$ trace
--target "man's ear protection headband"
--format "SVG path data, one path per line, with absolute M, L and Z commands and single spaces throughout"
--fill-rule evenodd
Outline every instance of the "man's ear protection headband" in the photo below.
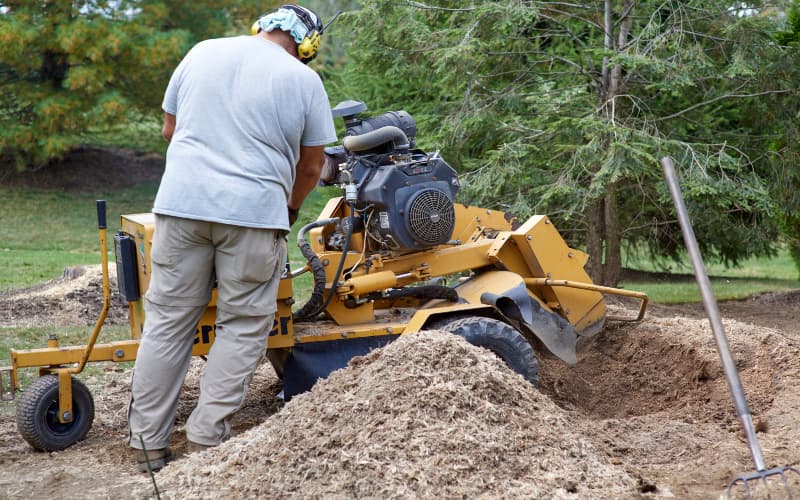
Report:
M 318 52 L 321 40 L 321 36 L 325 30 L 336 18 L 340 14 L 339 11 L 327 25 L 323 25 L 318 15 L 309 9 L 295 5 L 283 5 L 276 12 L 283 10 L 287 10 L 293 12 L 306 29 L 305 35 L 301 40 L 292 29 L 292 26 L 283 26 L 279 24 L 277 28 L 291 32 L 297 43 L 298 56 L 301 61 L 306 64 L 315 58 Z M 266 14 L 258 19 L 251 28 L 251 33 L 256 34 L 262 30 L 261 23 L 261 19 L 271 14 Z
M 306 36 L 298 44 L 297 49 L 299 58 L 302 62 L 307 63 L 314 59 L 317 55 L 321 40 L 321 36 L 325 28 L 316 14 L 306 8 L 294 5 L 283 5 L 279 9 L 286 9 L 294 11 L 300 20 L 308 30 Z

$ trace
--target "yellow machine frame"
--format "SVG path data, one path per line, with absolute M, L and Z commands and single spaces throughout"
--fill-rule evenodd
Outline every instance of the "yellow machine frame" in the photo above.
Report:
M 324 243 L 332 228 L 325 226 L 310 230 L 310 244 L 325 265 L 328 292 L 336 285 L 335 295 L 326 310 L 334 322 L 295 325 L 292 319 L 293 291 L 291 273 L 281 280 L 278 296 L 278 310 L 268 342 L 272 364 L 296 344 L 409 333 L 422 330 L 433 318 L 464 313 L 493 314 L 492 307 L 481 302 L 481 295 L 486 292 L 501 293 L 514 281 L 524 284 L 530 296 L 546 310 L 562 316 L 581 334 L 595 333 L 602 326 L 606 311 L 602 293 L 632 297 L 641 300 L 639 315 L 633 318 L 607 318 L 634 321 L 643 319 L 648 297 L 642 293 L 594 285 L 584 270 L 587 254 L 568 247 L 547 216 L 535 215 L 522 224 L 508 213 L 456 204 L 456 223 L 452 244 L 399 256 L 370 255 L 370 267 L 361 266 L 337 284 L 332 283 L 339 259 L 344 258 L 346 267 L 353 268 L 367 257 L 360 251 L 364 246 L 363 235 L 354 235 L 348 253 L 326 251 Z M 40 375 L 51 373 L 59 377 L 59 421 L 65 424 L 72 421 L 71 375 L 80 373 L 88 362 L 107 361 L 122 362 L 135 360 L 145 318 L 142 298 L 129 304 L 130 340 L 96 344 L 110 305 L 105 219 L 105 202 L 98 200 L 98 213 L 104 296 L 103 307 L 87 345 L 64 347 L 53 334 L 45 349 L 11 350 L 11 366 L 0 369 L 0 389 L 3 399 L 13 399 L 18 386 L 17 370 L 40 366 Z M 362 300 L 370 293 L 479 269 L 495 269 L 457 288 L 463 303 L 440 301 L 417 302 L 408 299 Z M 133 237 L 137 251 L 138 281 L 143 294 L 149 284 L 149 266 L 154 227 L 152 214 L 122 215 L 120 231 Z M 207 355 L 213 342 L 216 292 L 198 325 L 193 356 Z M 319 219 L 349 216 L 347 206 L 340 197 L 329 200 Z M 400 305 L 416 308 L 412 315 L 398 318 L 383 313 Z M 10 376 L 7 386 L 3 381 L 4 373 Z M 570 356 L 555 353 L 570 363 Z

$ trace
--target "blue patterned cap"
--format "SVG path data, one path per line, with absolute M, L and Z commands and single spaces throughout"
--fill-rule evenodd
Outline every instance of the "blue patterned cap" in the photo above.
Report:
M 281 8 L 276 11 L 263 16 L 258 21 L 258 25 L 260 29 L 267 32 L 271 32 L 275 29 L 283 30 L 291 34 L 296 43 L 300 44 L 311 30 L 300 18 L 294 10 L 287 8 Z

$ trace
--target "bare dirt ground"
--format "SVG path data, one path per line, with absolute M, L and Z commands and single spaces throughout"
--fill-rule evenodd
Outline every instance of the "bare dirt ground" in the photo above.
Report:
M 275 398 L 281 385 L 268 363 L 258 370 L 245 405 L 234 420 L 234 436 L 220 447 L 177 459 L 155 477 L 163 498 L 398 498 L 718 498 L 731 478 L 755 470 L 731 400 L 711 331 L 701 305 L 653 305 L 642 323 L 615 323 L 580 346 L 578 363 L 574 368 L 541 354 L 541 390 L 535 390 L 494 357 L 454 337 L 436 333 L 405 336 L 388 347 L 357 359 L 309 392 L 285 404 Z M 86 380 L 95 395 L 96 417 L 87 439 L 60 453 L 36 453 L 19 437 L 11 411 L 0 412 L 0 498 L 154 498 L 151 478 L 134 472 L 125 441 L 129 372 L 109 363 L 103 375 Z M 720 304 L 724 325 L 750 405 L 767 467 L 800 464 L 800 423 L 796 417 L 800 402 L 800 339 L 797 328 L 800 311 L 800 290 L 786 293 L 769 293 Z M 44 325 L 92 324 L 100 303 L 97 269 L 89 268 L 32 289 L 0 294 L 0 323 L 27 324 L 37 317 Z M 180 453 L 186 446 L 180 429 L 196 401 L 201 360 L 193 361 L 179 408 L 172 446 Z M 124 307 L 116 302 L 111 322 L 124 322 Z M 789 476 L 795 498 L 800 492 L 800 475 Z

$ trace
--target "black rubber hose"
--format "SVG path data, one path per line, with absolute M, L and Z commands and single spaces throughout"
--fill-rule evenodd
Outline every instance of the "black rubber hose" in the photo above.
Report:
M 430 300 L 437 299 L 443 299 L 452 302 L 459 302 L 459 294 L 452 288 L 439 285 L 420 285 L 422 286 L 408 287 L 391 290 L 375 298 L 393 299 L 396 298 L 411 297 Z
M 315 221 L 303 227 L 298 231 L 297 242 L 299 248 L 302 254 L 306 259 L 312 271 L 314 278 L 314 287 L 310 298 L 299 310 L 293 313 L 293 321 L 299 322 L 314 316 L 317 314 L 323 301 L 324 293 L 326 282 L 326 275 L 324 267 L 319 258 L 313 251 L 305 239 L 305 234 L 313 228 L 320 227 L 337 222 L 339 218 L 332 218 Z
M 385 126 L 361 135 L 353 136 L 346 136 L 343 140 L 343 145 L 347 150 L 355 152 L 367 151 L 391 141 L 395 141 L 397 149 L 408 149 L 410 146 L 408 138 L 403 130 L 395 126 Z
M 354 224 L 351 223 L 347 225 L 348 230 L 346 235 L 346 239 L 343 248 L 342 254 L 333 280 L 331 289 L 327 297 L 324 302 L 317 311 L 313 313 L 313 317 L 325 310 L 331 301 L 336 292 L 337 284 L 341 275 L 346 258 L 354 228 Z M 354 203 L 350 203 L 351 214 L 356 214 L 355 210 Z

